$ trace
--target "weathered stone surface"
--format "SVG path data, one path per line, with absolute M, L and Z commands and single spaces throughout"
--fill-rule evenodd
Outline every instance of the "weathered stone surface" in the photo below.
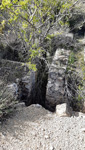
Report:
M 56 112 L 57 116 L 61 116 L 62 117 L 67 116 L 71 116 L 71 112 L 70 109 L 66 103 L 61 104 L 56 106 Z
M 69 50 L 67 51 L 63 49 L 57 49 L 54 56 L 52 63 L 50 66 L 48 77 L 48 81 L 46 95 L 46 100 L 47 102 L 45 103 L 50 103 L 50 105 L 55 106 L 56 104 L 60 104 L 61 103 L 66 102 L 66 100 L 64 96 L 65 94 L 65 76 L 67 67 L 68 59 L 70 51 Z
M 26 101 L 28 97 L 29 96 L 30 96 L 32 89 L 32 84 L 31 77 L 32 73 L 28 73 L 30 74 L 27 76 L 22 77 L 18 82 L 18 99 L 21 101 Z
M 13 84 L 7 85 L 7 89 L 6 89 L 8 93 L 15 95 L 17 95 L 18 89 L 18 87 L 16 83 L 11 83 Z
M 12 82 L 12 83 L 16 81 L 16 78 L 21 78 L 27 75 L 27 74 L 29 70 L 26 64 L 22 65 L 22 63 L 14 61 L 12 61 L 8 60 L 0 59 L 0 79 L 4 80 L 5 81 L 7 82 L 5 83 L 11 82 Z
M 24 108 L 22 107 L 25 107 L 25 103 L 24 102 L 20 102 L 22 103 L 15 104 L 15 109 L 19 110 Z

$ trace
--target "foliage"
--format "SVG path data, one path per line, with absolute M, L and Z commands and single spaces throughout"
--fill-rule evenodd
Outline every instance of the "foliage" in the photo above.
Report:
M 2 18 L 1 27 L 1 33 L 4 26 L 5 24 L 9 24 L 7 25 L 11 28 L 10 29 L 8 32 L 14 31 L 14 32 L 18 37 L 18 38 L 22 40 L 26 48 L 28 49 L 28 47 L 31 48 L 31 59 L 32 59 L 37 56 L 40 57 L 41 57 L 43 48 L 42 49 L 43 42 L 46 37 L 48 37 L 50 29 L 54 26 L 59 26 L 57 25 L 63 26 L 63 17 L 69 15 L 72 8 L 77 2 L 77 0 L 69 0 L 65 1 L 59 0 L 37 0 L 2 0 L 2 2 L 0 6 L 1 12 L 0 14 Z M 2 15 L 5 11 L 7 14 L 7 16 Z M 33 45 L 35 45 L 36 43 L 36 49 L 34 49 Z M 38 54 L 39 52 L 39 56 Z
M 70 104 L 73 108 L 74 110 L 79 111 L 83 111 L 83 104 L 85 100 L 85 89 L 84 91 L 85 87 L 85 69 L 84 54 L 83 56 L 84 52 L 80 50 L 81 51 L 77 50 L 79 51 L 75 52 L 72 51 L 69 58 L 67 70 L 68 78 L 67 84 L 68 82 L 68 88 L 70 92 L 71 96 L 69 99 Z
M 75 60 L 75 57 L 74 52 L 71 52 L 69 58 L 68 62 L 70 66 L 71 65 L 74 64 Z

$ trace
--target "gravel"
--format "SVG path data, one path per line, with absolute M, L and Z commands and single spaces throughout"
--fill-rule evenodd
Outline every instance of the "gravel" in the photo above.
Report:
M 13 115 L 8 118 L 4 123 L 0 125 L 0 150 L 45 150 L 85 150 L 85 114 L 81 115 L 82 116 L 63 117 L 59 117 L 54 113 L 52 113 L 46 110 L 40 106 L 38 105 L 32 105 L 28 107 L 22 105 L 18 107 L 17 107 Z

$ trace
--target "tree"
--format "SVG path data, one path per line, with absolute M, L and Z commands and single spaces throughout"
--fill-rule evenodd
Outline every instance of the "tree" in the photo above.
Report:
M 18 39 L 22 40 L 23 44 L 24 48 L 25 46 L 25 51 L 29 52 L 28 51 L 28 48 L 30 53 L 29 54 L 30 56 L 28 62 L 29 60 L 29 64 L 34 70 L 35 66 L 30 65 L 32 60 L 37 56 L 37 57 L 41 57 L 45 51 L 43 47 L 44 40 L 47 38 L 50 38 L 49 35 L 51 29 L 55 26 L 57 31 L 57 29 L 58 25 L 63 26 L 61 25 L 65 25 L 65 23 L 67 23 L 68 18 L 70 14 L 71 9 L 74 7 L 79 0 L 63 0 L 65 1 L 59 0 L 18 0 L 2 0 L 0 7 L 1 11 L 0 10 L 1 22 L 0 29 L 2 33 L 2 31 L 6 24 L 7 25 L 8 25 L 9 30 L 8 31 L 6 34 L 7 34 L 10 32 L 14 32 L 18 38 Z M 66 17 L 64 24 L 63 22 L 63 18 Z

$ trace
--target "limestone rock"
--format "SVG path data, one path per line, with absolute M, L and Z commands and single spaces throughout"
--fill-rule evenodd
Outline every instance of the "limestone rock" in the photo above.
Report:
M 17 84 L 16 83 L 12 83 L 12 84 L 7 85 L 7 89 L 8 91 L 14 93 L 12 94 L 17 94 L 18 88 Z
M 56 108 L 56 112 L 57 116 L 62 116 L 60 117 L 69 116 L 71 115 L 70 110 L 70 109 L 66 103 L 62 103 L 64 104 L 57 105 Z
M 15 104 L 15 109 L 20 110 L 24 108 L 25 107 L 25 103 L 24 102 L 20 102 L 22 103 Z
M 48 81 L 47 85 L 46 98 L 47 103 L 50 103 L 51 107 L 52 105 L 56 106 L 57 104 L 64 103 L 66 102 L 65 93 L 65 76 L 67 67 L 68 59 L 70 51 L 68 49 L 67 51 L 63 49 L 57 49 L 53 58 L 52 64 L 50 66 L 48 76 Z

